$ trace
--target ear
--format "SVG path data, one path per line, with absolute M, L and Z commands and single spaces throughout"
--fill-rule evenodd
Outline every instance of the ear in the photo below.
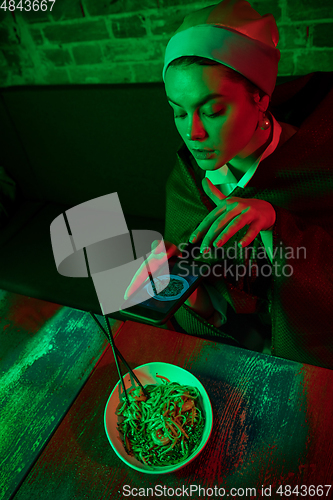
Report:
M 260 97 L 258 90 L 253 96 L 254 101 L 259 109 L 260 111 L 265 112 L 269 106 L 270 98 L 266 93 L 264 96 Z

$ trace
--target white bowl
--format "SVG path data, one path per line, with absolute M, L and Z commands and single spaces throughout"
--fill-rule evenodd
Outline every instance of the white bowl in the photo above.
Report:
M 187 459 L 177 464 L 169 466 L 149 466 L 142 463 L 127 454 L 123 445 L 117 428 L 118 418 L 116 410 L 122 397 L 123 391 L 120 381 L 115 386 L 109 398 L 105 408 L 104 417 L 105 430 L 109 441 L 115 452 L 122 461 L 133 469 L 144 473 L 153 474 L 170 473 L 183 467 L 192 461 L 202 450 L 208 441 L 212 431 L 213 417 L 212 407 L 206 391 L 201 383 L 194 375 L 180 367 L 168 363 L 160 362 L 152 362 L 140 366 L 133 370 L 140 381 L 144 386 L 148 384 L 162 384 L 161 379 L 156 376 L 157 374 L 166 377 L 172 382 L 177 382 L 183 385 L 195 387 L 199 390 L 200 396 L 199 400 L 204 414 L 205 420 L 204 428 L 200 444 Z M 125 386 L 127 390 L 133 387 L 137 387 L 137 384 L 128 372 L 123 378 Z

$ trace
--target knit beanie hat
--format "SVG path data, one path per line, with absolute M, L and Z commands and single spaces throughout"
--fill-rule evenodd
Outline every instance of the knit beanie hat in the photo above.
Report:
M 224 0 L 218 4 L 206 7 L 187 15 L 182 24 L 170 40 L 166 48 L 163 72 L 163 81 L 169 64 L 174 60 L 183 56 L 195 56 L 204 57 L 219 62 L 241 74 L 270 96 L 274 89 L 277 75 L 280 52 L 276 47 L 279 37 L 277 26 L 272 14 L 259 15 L 246 0 Z

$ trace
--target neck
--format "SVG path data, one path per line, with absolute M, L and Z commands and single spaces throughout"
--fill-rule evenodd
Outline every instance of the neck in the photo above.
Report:
M 266 130 L 262 131 L 261 129 L 257 129 L 254 135 L 249 143 L 240 154 L 229 161 L 228 165 L 232 172 L 238 180 L 242 177 L 252 165 L 261 155 L 265 150 L 272 140 L 273 132 L 273 127 L 271 126 Z

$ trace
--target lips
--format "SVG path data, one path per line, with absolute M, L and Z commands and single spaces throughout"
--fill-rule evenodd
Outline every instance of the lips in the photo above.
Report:
M 201 160 L 214 158 L 213 157 L 215 156 L 215 152 L 214 150 L 202 149 L 192 149 L 191 151 L 194 158 Z

